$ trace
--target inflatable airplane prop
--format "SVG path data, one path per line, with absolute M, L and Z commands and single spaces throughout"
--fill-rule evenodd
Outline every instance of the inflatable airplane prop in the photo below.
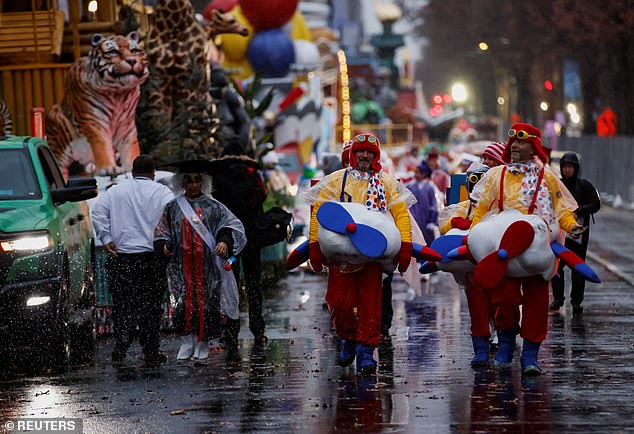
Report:
M 400 249 L 401 243 L 400 233 L 397 229 L 391 214 L 368 210 L 364 205 L 356 203 L 340 202 L 324 202 L 317 211 L 317 220 L 319 224 L 318 236 L 322 252 L 328 261 L 343 262 L 358 264 L 374 261 L 381 263 L 385 271 L 392 272 L 396 267 L 395 258 Z M 292 270 L 308 260 L 309 254 L 308 241 L 305 241 L 292 252 L 287 259 L 286 265 L 288 270 Z M 439 261 L 443 258 L 429 247 L 413 244 L 412 256 L 421 260 Z

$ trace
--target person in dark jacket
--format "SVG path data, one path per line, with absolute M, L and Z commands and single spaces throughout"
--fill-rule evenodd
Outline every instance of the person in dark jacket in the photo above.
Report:
M 227 155 L 214 161 L 215 166 L 213 178 L 214 190 L 214 196 L 235 214 L 244 226 L 247 239 L 247 243 L 233 267 L 238 283 L 240 270 L 243 270 L 248 301 L 249 321 L 249 328 L 255 339 L 255 346 L 261 348 L 267 345 L 268 339 L 265 334 L 265 324 L 262 312 L 263 296 L 263 290 L 261 286 L 261 265 L 260 256 L 261 248 L 258 238 L 257 223 L 263 216 L 263 206 L 267 193 L 262 174 L 256 161 L 245 155 Z M 239 330 L 240 324 L 238 319 L 232 323 L 230 328 Z
M 577 154 L 570 152 L 563 155 L 560 161 L 560 169 L 563 183 L 573 195 L 579 206 L 575 213 L 578 222 L 586 228 L 581 237 L 576 239 L 567 236 L 565 246 L 585 260 L 589 236 L 589 228 L 591 216 L 600 209 L 600 200 L 597 190 L 593 184 L 587 180 L 580 177 L 580 166 Z M 583 311 L 582 304 L 584 296 L 585 284 L 585 278 L 571 270 L 572 289 L 570 295 L 570 301 L 573 307 L 573 316 L 579 316 Z M 564 263 L 559 265 L 558 274 L 551 280 L 553 300 L 550 306 L 550 311 L 557 311 L 564 305 Z

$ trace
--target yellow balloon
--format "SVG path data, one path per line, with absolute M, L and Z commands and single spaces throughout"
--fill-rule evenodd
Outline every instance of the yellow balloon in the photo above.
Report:
M 240 7 L 237 5 L 229 12 L 234 15 L 239 22 L 247 27 L 249 31 L 249 35 L 245 37 L 237 34 L 221 34 L 222 44 L 221 48 L 226 58 L 234 61 L 238 61 L 245 58 L 249 42 L 254 32 L 254 30 L 242 13 Z
M 290 22 L 292 27 L 290 33 L 291 39 L 296 40 L 305 40 L 312 41 L 312 37 L 309 29 L 307 25 L 301 12 L 297 9 L 292 17 Z

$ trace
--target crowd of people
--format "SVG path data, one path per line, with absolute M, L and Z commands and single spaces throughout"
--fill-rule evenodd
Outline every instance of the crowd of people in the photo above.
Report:
M 378 367 L 373 352 L 391 328 L 391 283 L 394 272 L 405 273 L 413 262 L 412 257 L 441 260 L 434 250 L 415 251 L 414 242 L 433 247 L 434 241 L 451 230 L 469 231 L 492 216 L 511 210 L 541 217 L 557 240 L 560 229 L 567 234 L 565 245 L 583 259 L 587 248 L 590 220 L 601 204 L 593 184 L 579 176 L 580 166 L 577 154 L 566 154 L 561 161 L 561 179 L 549 168 L 539 129 L 529 124 L 515 123 L 509 131 L 506 143 L 492 142 L 483 152 L 481 160 L 467 169 L 466 184 L 468 199 L 446 208 L 450 178 L 434 151 L 424 159 L 412 154 L 405 163 L 414 173 L 414 178 L 403 184 L 381 165 L 381 145 L 378 137 L 370 133 L 359 134 L 343 146 L 343 152 L 316 184 L 302 195 L 311 208 L 307 255 L 313 271 L 328 270 L 326 301 L 339 342 L 337 362 L 342 368 L 356 362 L 357 373 L 372 376 Z M 177 163 L 171 189 L 154 181 L 155 166 L 150 156 L 140 155 L 133 163 L 133 181 L 115 186 L 101 195 L 91 211 L 97 235 L 110 255 L 107 263 L 115 326 L 114 363 L 123 363 L 137 329 L 147 366 L 158 366 L 166 360 L 160 352 L 159 326 L 162 299 L 168 286 L 176 301 L 174 320 L 181 342 L 176 360 L 206 363 L 211 342 L 224 342 L 227 361 L 238 361 L 240 269 L 243 273 L 249 309 L 249 327 L 259 349 L 267 345 L 262 307 L 260 249 L 255 223 L 260 219 L 267 192 L 256 162 L 244 156 L 225 158 L 216 168 L 212 186 L 210 161 L 189 161 Z M 547 332 L 548 310 L 558 310 L 564 303 L 564 269 L 560 266 L 557 276 L 551 279 L 538 274 L 515 277 L 504 275 L 492 285 L 484 284 L 472 270 L 461 275 L 469 308 L 474 356 L 470 364 L 475 368 L 488 366 L 492 335 L 497 335 L 499 345 L 493 364 L 505 368 L 513 364 L 517 333 L 524 339 L 520 359 L 524 375 L 541 375 L 537 354 Z M 338 247 L 327 244 L 319 211 L 328 202 L 355 204 L 372 218 L 389 215 L 399 242 L 389 261 L 358 251 L 332 255 Z M 574 315 L 581 315 L 585 279 L 573 271 L 571 299 Z M 351 236 L 358 228 L 353 222 L 344 229 Z M 326 216 L 333 213 L 332 207 L 324 207 Z M 549 307 L 549 287 L 554 295 Z M 218 167 L 226 172 L 218 176 Z
M 350 201 L 365 204 L 369 210 L 391 214 L 401 235 L 402 246 L 395 258 L 401 272 L 407 268 L 409 259 L 407 251 L 411 248 L 412 228 L 417 227 L 423 232 L 425 244 L 431 245 L 438 236 L 454 228 L 467 231 L 489 217 L 510 210 L 519 211 L 520 215 L 536 215 L 550 227 L 552 240 L 558 240 L 562 232 L 567 235 L 566 246 L 584 260 L 588 239 L 588 226 L 591 215 L 599 210 L 600 204 L 596 190 L 589 181 L 579 178 L 579 161 L 576 154 L 566 154 L 561 162 L 561 179 L 550 169 L 539 129 L 527 123 L 515 123 L 509 131 L 506 143 L 493 142 L 484 150 L 481 160 L 467 170 L 468 199 L 445 210 L 439 224 L 439 210 L 447 204 L 444 194 L 449 186 L 449 174 L 441 169 L 439 154 L 433 153 L 423 159 L 413 152 L 405 158 L 405 166 L 414 167 L 414 179 L 405 185 L 409 193 L 404 193 L 391 175 L 383 170 L 380 163 L 381 152 L 378 138 L 371 134 L 361 134 L 345 145 L 341 157 L 343 169 L 333 172 L 304 196 L 313 206 L 309 246 L 311 267 L 318 272 L 328 263 L 328 286 L 326 298 L 334 327 L 340 340 L 337 361 L 341 366 L 349 366 L 356 358 L 358 374 L 374 373 L 377 364 L 371 355 L 381 335 L 390 324 L 381 323 L 380 309 L 390 309 L 380 291 L 390 291 L 391 273 L 381 282 L 382 269 L 380 263 L 369 258 L 366 263 L 353 265 L 344 261 L 326 259 L 320 245 L 317 216 L 320 206 L 329 201 Z M 462 276 L 470 315 L 474 356 L 470 364 L 475 368 L 488 366 L 492 333 L 498 336 L 494 365 L 504 368 L 511 367 L 514 357 L 517 333 L 524 339 L 520 359 L 523 375 L 541 375 L 538 352 L 547 332 L 550 282 L 552 277 L 553 300 L 549 310 L 558 310 L 563 303 L 563 263 L 556 276 L 545 278 L 540 274 L 513 277 L 505 275 L 492 286 L 480 284 L 471 271 Z M 571 300 L 574 315 L 580 315 L 585 278 L 573 270 Z M 411 219 L 403 209 L 402 204 L 407 204 Z

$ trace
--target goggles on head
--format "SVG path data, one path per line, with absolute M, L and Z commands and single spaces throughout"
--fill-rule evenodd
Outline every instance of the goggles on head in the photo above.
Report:
M 475 167 L 473 166 L 468 169 L 466 175 L 466 184 L 467 190 L 470 194 L 472 192 L 475 186 L 485 174 L 488 170 L 487 166 L 481 164 Z
M 484 174 L 485 173 L 472 173 L 467 176 L 467 182 L 474 185 L 481 179 Z
M 530 134 L 523 130 L 521 130 L 509 129 L 508 133 L 508 137 L 511 138 L 516 138 L 520 140 L 524 140 L 528 138 L 538 138 L 538 136 Z
M 369 143 L 375 143 L 376 141 L 376 137 L 372 135 L 368 135 L 360 134 L 362 135 L 357 135 L 354 140 L 357 142 L 361 143 L 366 141 L 366 138 Z

